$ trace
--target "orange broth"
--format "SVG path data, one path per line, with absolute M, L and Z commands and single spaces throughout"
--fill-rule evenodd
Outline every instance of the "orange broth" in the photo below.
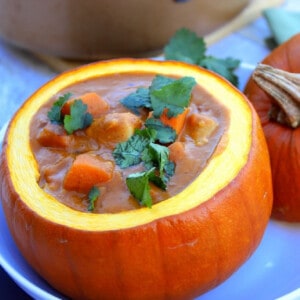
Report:
M 32 121 L 30 134 L 31 146 L 39 167 L 40 177 L 38 183 L 42 189 L 53 196 L 62 203 L 76 210 L 86 212 L 88 204 L 87 194 L 64 189 L 63 182 L 69 168 L 77 155 L 83 153 L 92 153 L 112 162 L 114 166 L 113 178 L 107 182 L 99 184 L 100 195 L 95 204 L 94 213 L 112 213 L 141 208 L 140 204 L 135 200 L 128 190 L 125 179 L 129 174 L 143 170 L 142 164 L 124 169 L 115 164 L 112 153 L 117 143 L 107 141 L 102 143 L 87 134 L 88 129 L 76 131 L 67 147 L 44 147 L 37 139 L 43 129 L 50 121 L 47 114 L 54 102 L 62 95 L 69 92 L 76 97 L 88 92 L 95 92 L 110 104 L 110 109 L 108 113 L 123 112 L 130 111 L 120 103 L 121 99 L 133 92 L 139 87 L 149 87 L 155 74 L 115 74 L 77 83 L 60 92 L 52 97 L 45 106 L 41 107 L 35 115 Z M 200 143 L 195 142 L 193 135 L 193 126 L 185 126 L 178 136 L 177 141 L 181 142 L 184 150 L 182 154 L 174 159 L 175 167 L 175 173 L 169 180 L 166 192 L 151 184 L 151 193 L 154 204 L 173 196 L 180 192 L 194 180 L 205 167 L 226 129 L 228 118 L 226 110 L 209 94 L 197 84 L 193 90 L 187 120 L 193 114 L 199 114 L 208 118 L 216 124 L 216 128 Z M 145 120 L 146 114 L 142 114 L 141 119 Z M 101 140 L 105 140 L 105 135 Z

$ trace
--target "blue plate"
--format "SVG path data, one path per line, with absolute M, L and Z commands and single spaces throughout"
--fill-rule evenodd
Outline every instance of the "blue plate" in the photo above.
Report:
M 299 257 L 300 251 L 300 224 L 294 224 L 275 221 L 271 220 L 269 223 L 261 243 L 250 259 L 236 272 L 226 281 L 211 291 L 197 298 L 199 300 L 222 300 L 226 299 L 253 300 L 267 300 L 272 299 L 289 300 L 300 299 L 300 261 Z M 0 206 L 0 263 L 3 268 L 18 285 L 27 293 L 32 297 L 39 300 L 48 299 L 55 300 L 64 298 L 61 294 L 48 285 L 40 276 L 36 274 L 23 258 L 16 246 L 7 227 L 1 204 Z M 247 81 L 253 67 L 245 64 L 237 71 L 240 78 L 240 89 L 242 89 Z M 0 144 L 3 139 L 5 127 L 0 132 Z

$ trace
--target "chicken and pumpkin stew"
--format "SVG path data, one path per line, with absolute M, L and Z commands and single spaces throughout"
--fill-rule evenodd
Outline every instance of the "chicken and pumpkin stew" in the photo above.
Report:
M 31 124 L 31 146 L 39 167 L 40 176 L 39 181 L 40 187 L 66 205 L 77 210 L 98 213 L 115 213 L 126 210 L 136 209 L 145 206 L 149 208 L 156 203 L 176 195 L 192 182 L 206 165 L 225 130 L 228 118 L 225 108 L 220 107 L 219 103 L 190 77 L 175 78 L 152 74 L 137 74 L 129 73 L 105 76 L 78 83 L 55 95 L 35 115 Z

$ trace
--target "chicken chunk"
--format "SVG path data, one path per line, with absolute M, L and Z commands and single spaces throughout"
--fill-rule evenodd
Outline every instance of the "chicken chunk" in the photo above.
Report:
M 134 133 L 135 129 L 141 128 L 142 122 L 140 118 L 132 113 L 127 112 L 125 113 L 114 113 L 108 114 L 102 117 L 95 119 L 91 126 L 87 130 L 87 135 L 88 135 L 95 139 L 99 142 L 110 142 L 117 143 L 125 141 L 129 139 Z
M 186 129 L 189 136 L 194 140 L 197 145 L 202 145 L 207 143 L 209 138 L 218 126 L 218 123 L 213 119 L 206 115 L 198 113 L 193 113 L 188 117 L 187 122 L 187 127 Z

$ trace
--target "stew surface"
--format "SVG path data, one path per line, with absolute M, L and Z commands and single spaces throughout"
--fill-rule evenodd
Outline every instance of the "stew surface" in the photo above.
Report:
M 141 115 L 137 116 L 123 105 L 120 100 L 142 87 L 148 87 L 156 74 L 116 74 L 97 78 L 71 86 L 51 98 L 45 106 L 39 109 L 32 121 L 30 134 L 31 146 L 39 167 L 40 174 L 39 183 L 40 187 L 53 196 L 59 201 L 73 209 L 86 212 L 89 204 L 87 193 L 71 188 L 65 184 L 66 177 L 73 163 L 78 156 L 86 153 L 98 158 L 107 163 L 108 168 L 112 171 L 110 179 L 95 185 L 99 188 L 100 194 L 94 204 L 93 213 L 115 213 L 126 210 L 137 209 L 141 207 L 140 203 L 131 195 L 126 184 L 126 179 L 129 174 L 142 171 L 143 163 L 123 169 L 116 164 L 112 152 L 125 136 L 130 136 L 136 128 L 143 128 L 143 123 L 150 113 L 143 109 Z M 183 129 L 179 132 L 175 143 L 167 145 L 170 150 L 170 159 L 175 165 L 175 173 L 170 178 L 165 191 L 150 183 L 150 192 L 154 204 L 177 194 L 193 181 L 205 167 L 226 128 L 228 121 L 226 110 L 209 94 L 197 84 L 193 89 L 191 98 Z M 84 94 L 94 92 L 108 103 L 109 107 L 105 113 L 95 117 L 91 125 L 84 129 L 78 130 L 71 134 L 67 134 L 61 125 L 55 124 L 49 120 L 48 113 L 55 101 L 61 96 L 67 93 L 71 93 L 73 98 L 80 99 Z M 104 119 L 118 125 L 112 130 L 103 126 Z M 52 138 L 56 135 L 62 139 Z

